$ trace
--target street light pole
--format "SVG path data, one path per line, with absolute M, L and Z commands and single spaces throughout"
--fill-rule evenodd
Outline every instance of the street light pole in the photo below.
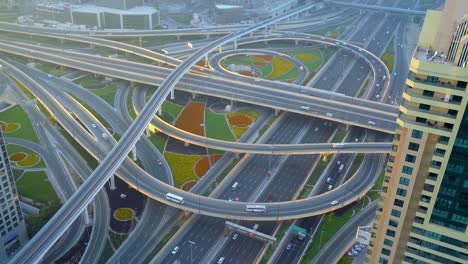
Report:
M 188 240 L 188 242 L 190 245 L 190 263 L 192 264 L 193 262 L 193 255 L 192 246 L 196 244 L 195 242 Z

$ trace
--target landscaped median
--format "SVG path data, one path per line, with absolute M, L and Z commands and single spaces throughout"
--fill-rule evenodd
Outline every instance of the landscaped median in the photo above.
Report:
M 25 111 L 18 105 L 15 105 L 1 112 L 0 113 L 0 126 L 3 128 L 4 136 L 9 137 L 18 138 L 28 140 L 39 144 L 38 140 L 29 118 Z
M 239 111 L 228 113 L 226 116 L 229 122 L 229 124 L 234 135 L 238 140 L 247 130 L 248 130 L 249 126 L 257 120 L 259 116 L 259 113 L 254 111 L 244 110 L 239 110 Z

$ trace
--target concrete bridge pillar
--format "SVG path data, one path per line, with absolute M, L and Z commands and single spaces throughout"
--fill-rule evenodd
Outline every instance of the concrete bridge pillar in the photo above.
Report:
M 137 159 L 137 152 L 136 147 L 135 145 L 132 149 L 132 158 L 135 162 Z
M 178 41 L 180 40 L 180 35 L 178 35 L 176 36 Z
M 175 98 L 175 94 L 174 89 L 172 89 L 170 95 L 170 97 L 173 101 Z
M 275 109 L 275 116 L 278 116 L 280 111 L 281 110 Z
M 149 138 L 151 135 L 150 128 L 148 127 L 150 126 L 146 127 L 145 132 L 146 132 L 146 136 Z
M 237 49 L 237 39 L 234 39 L 234 49 Z
M 218 48 L 219 53 L 222 53 L 222 47 L 221 46 L 219 47 Z
M 253 36 L 253 32 L 250 32 L 249 35 L 251 38 Z
M 135 87 L 135 82 L 131 81 L 130 83 L 130 87 L 133 88 Z
M 143 45 L 143 37 L 138 37 L 138 42 L 140 47 L 144 46 Z
M 195 99 L 197 95 L 196 93 L 192 92 L 192 99 Z
M 204 62 L 204 66 L 207 67 L 208 65 L 208 55 L 205 55 Z
M 161 106 L 158 110 L 158 115 L 161 116 L 162 116 L 162 110 Z
M 64 44 L 65 42 L 65 40 L 61 38 L 60 41 L 61 44 Z
M 300 43 L 299 42 L 298 40 L 295 40 L 295 44 L 296 46 Z
M 88 208 L 85 208 L 84 213 L 83 211 L 84 217 L 84 219 L 85 225 L 89 225 L 90 223 Z
M 206 34 L 206 39 L 209 39 L 210 38 L 210 34 Z
M 114 177 L 116 176 L 112 175 L 110 178 L 110 188 L 111 190 L 115 190 L 116 188 L 115 179 Z

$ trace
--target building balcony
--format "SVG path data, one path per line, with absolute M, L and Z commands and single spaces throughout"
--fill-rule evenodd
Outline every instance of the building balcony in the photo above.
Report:
M 426 104 L 443 108 L 450 109 L 454 109 L 459 110 L 461 102 L 460 102 L 456 100 L 450 100 L 446 101 L 444 98 L 440 98 L 416 93 L 410 88 L 408 88 L 404 91 L 403 96 L 403 98 L 407 100 L 412 102 Z
M 404 116 L 400 115 L 397 120 L 397 124 L 410 128 L 420 130 L 434 134 L 443 136 L 450 137 L 452 129 L 446 128 L 430 122 L 425 122 L 425 123 L 413 121 L 408 119 Z
M 446 113 L 442 113 L 434 111 L 422 109 L 415 107 L 409 106 L 408 102 L 404 102 L 400 107 L 400 110 L 406 114 L 422 117 L 429 118 L 437 121 L 444 122 L 448 119 L 452 119 L 454 122 L 457 116 Z
M 449 82 L 441 81 L 435 82 L 431 82 L 421 78 L 415 76 L 415 74 L 411 73 L 410 73 L 407 78 L 415 83 L 415 87 L 422 89 L 438 91 L 440 91 L 440 87 L 446 88 L 454 91 L 455 93 L 454 94 L 462 95 L 464 93 L 460 93 L 465 91 L 467 87 L 457 86 L 457 81 Z M 459 93 L 457 93 L 458 90 Z

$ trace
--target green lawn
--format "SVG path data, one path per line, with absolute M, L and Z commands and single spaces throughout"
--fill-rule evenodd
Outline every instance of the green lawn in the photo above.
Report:
M 46 173 L 43 171 L 35 171 L 33 172 L 25 172 L 23 176 L 16 182 L 18 193 L 22 196 L 24 196 L 38 202 L 46 204 L 50 202 L 54 203 L 60 203 L 59 199 L 57 195 L 52 187 L 51 183 L 48 181 Z
M 210 110 L 206 111 L 205 112 L 205 127 L 206 135 L 207 137 L 212 138 L 230 141 L 235 141 L 235 139 L 230 129 L 226 119 L 225 115 L 215 113 Z
M 310 72 L 318 71 L 319 68 L 322 64 L 322 54 L 319 50 L 315 49 L 308 49 L 304 50 L 296 50 L 288 52 L 288 54 L 297 58 L 303 62 L 306 65 Z M 310 55 L 316 58 L 315 60 L 306 60 L 299 58 L 305 54 Z
M 145 47 L 149 46 L 162 45 L 168 43 L 175 42 L 177 41 L 177 37 L 175 36 L 159 36 L 155 37 L 147 37 L 143 38 L 143 46 Z
M 117 88 L 114 84 L 111 84 L 104 87 L 105 88 L 97 89 L 91 89 L 90 91 L 97 95 L 103 99 L 109 104 L 112 106 L 114 102 L 115 95 Z
M 52 74 L 56 76 L 62 76 L 64 75 L 72 72 L 72 69 L 71 69 L 54 64 L 45 62 L 42 62 L 36 66 L 39 70 Z
M 33 141 L 31 142 L 39 143 L 39 141 L 32 126 L 29 118 L 26 113 L 19 105 L 16 105 L 0 113 L 0 121 L 8 123 L 18 123 L 21 127 L 15 131 L 8 133 L 4 132 L 4 137 L 11 137 L 23 139 Z
M 37 155 L 42 159 L 35 165 L 28 168 L 46 168 L 44 160 L 35 152 L 27 148 L 14 144 L 8 144 L 7 147 L 7 152 L 9 156 L 13 155 L 15 153 L 21 152 L 25 153 L 29 155 L 33 154 Z
M 179 188 L 185 183 L 192 180 L 198 181 L 199 179 L 194 170 L 194 166 L 199 160 L 203 158 L 203 156 L 197 155 L 186 155 L 173 153 L 169 152 L 165 152 L 164 155 L 168 163 L 171 168 L 174 179 L 175 187 Z
M 328 157 L 326 161 L 322 159 L 320 160 L 312 172 L 303 188 L 302 189 L 297 199 L 304 199 L 308 197 L 314 186 L 317 181 L 327 166 L 332 157 Z
M 75 139 L 64 130 L 60 130 L 62 134 L 69 142 L 78 152 L 85 160 L 90 167 L 90 168 L 94 169 L 96 168 L 98 164 L 97 160 L 92 157 L 79 143 L 75 141 Z
M 126 234 L 117 234 L 110 231 L 109 234 L 109 240 L 111 244 L 112 244 L 115 249 L 119 248 L 122 243 L 127 239 L 128 235 Z
M 315 256 L 318 252 L 320 248 L 324 246 L 331 237 L 344 225 L 350 220 L 353 213 L 353 209 L 348 209 L 345 213 L 340 216 L 336 216 L 332 213 L 326 214 L 323 221 L 318 230 L 314 238 L 314 242 L 308 248 L 304 257 L 301 262 L 303 264 L 309 263 Z M 356 205 L 355 208 L 359 208 Z
M 392 69 L 393 71 L 394 63 L 394 47 L 395 43 L 394 42 L 394 37 L 391 42 L 389 44 L 384 54 L 381 59 L 385 64 L 391 73 Z
M 177 118 L 182 110 L 183 110 L 183 107 L 177 104 L 166 101 L 162 103 L 162 111 L 165 112 L 170 113 L 168 114 L 172 115 L 176 120 Z
M 109 239 L 107 239 L 102 253 L 98 261 L 98 264 L 105 264 L 109 258 L 113 255 L 114 252 L 111 246 Z
M 159 151 L 161 153 L 165 152 L 164 151 L 165 146 L 167 139 L 167 137 L 162 135 L 159 131 L 158 133 L 154 134 L 150 134 L 152 135 L 149 137 L 150 140 L 153 144 Z
M 353 163 L 346 178 L 347 179 L 348 179 L 353 176 L 356 171 L 358 170 L 362 163 L 365 155 L 363 154 L 365 153 L 358 153 L 355 158 Z
M 339 130 L 335 135 L 331 141 L 329 142 L 334 143 L 338 143 L 342 142 L 345 136 L 345 132 L 341 130 Z
M 84 87 L 87 88 L 93 87 L 96 86 L 103 85 L 101 81 L 99 79 L 95 79 L 91 77 L 87 77 L 89 78 L 82 80 L 79 84 Z

